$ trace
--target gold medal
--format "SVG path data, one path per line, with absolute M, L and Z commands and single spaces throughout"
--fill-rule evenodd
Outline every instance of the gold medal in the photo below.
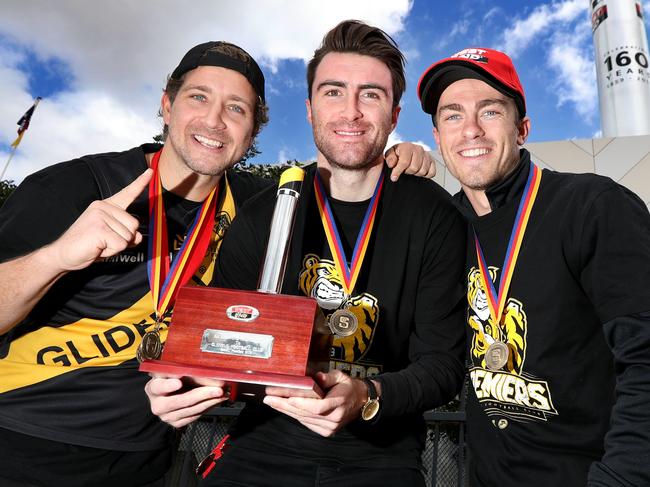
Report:
M 496 341 L 491 344 L 485 354 L 485 358 L 486 366 L 491 370 L 496 371 L 501 369 L 507 363 L 508 359 L 509 352 L 508 348 L 506 344 L 500 341 Z
M 146 360 L 157 360 L 160 356 L 162 352 L 163 346 L 158 330 L 160 326 L 157 324 L 154 330 L 146 332 L 137 350 L 136 355 L 139 362 Z
M 349 309 L 338 309 L 329 317 L 329 327 L 332 333 L 339 338 L 342 338 L 353 335 L 356 331 L 358 327 L 358 319 Z

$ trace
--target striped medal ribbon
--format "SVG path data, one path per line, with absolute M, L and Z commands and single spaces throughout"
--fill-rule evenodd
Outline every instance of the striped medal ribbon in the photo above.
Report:
M 332 256 L 335 264 L 335 268 L 341 279 L 346 297 L 351 296 L 358 278 L 373 228 L 384 179 L 383 171 L 378 180 L 363 220 L 354 248 L 350 263 L 348 267 L 346 256 L 322 180 L 317 170 L 314 180 L 315 194 L 323 227 Z
M 163 194 L 158 165 L 162 149 L 154 154 L 151 165 L 153 175 L 149 185 L 149 237 L 147 270 L 156 319 L 155 329 L 145 334 L 137 351 L 138 361 L 159 359 L 162 349 L 162 343 L 159 332 L 166 312 L 173 304 L 180 288 L 189 280 L 203 260 L 211 239 L 216 208 L 218 185 L 208 195 L 199 209 L 175 258 L 170 262 L 167 227 L 163 198 Z
M 542 176 L 542 171 L 531 162 L 529 174 L 519 205 L 504 259 L 498 293 L 495 289 L 475 230 L 473 230 L 478 264 L 480 272 L 482 286 L 485 291 L 494 328 L 499 330 L 510 284 L 533 205 L 536 199 Z M 490 336 L 485 337 L 491 342 L 485 354 L 486 366 L 492 370 L 498 370 L 508 363 L 509 357 L 509 348 L 505 343 Z

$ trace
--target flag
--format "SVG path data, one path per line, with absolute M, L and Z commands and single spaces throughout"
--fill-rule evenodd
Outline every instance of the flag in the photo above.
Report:
M 34 103 L 25 113 L 20 119 L 17 123 L 19 126 L 17 132 L 18 136 L 15 140 L 11 145 L 15 150 L 20 143 L 25 132 L 28 128 L 33 114 L 37 106 L 41 99 L 41 97 L 37 97 Z

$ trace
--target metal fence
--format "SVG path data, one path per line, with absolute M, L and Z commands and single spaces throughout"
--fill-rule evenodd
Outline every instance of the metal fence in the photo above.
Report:
M 424 417 L 427 423 L 427 438 L 426 447 L 422 457 L 427 487 L 467 487 L 465 441 L 465 421 L 464 404 L 458 404 L 445 410 L 436 410 L 425 412 Z M 235 407 L 227 407 L 215 408 L 210 415 L 205 415 L 187 428 L 180 438 L 176 458 L 167 482 L 167 487 L 192 487 L 197 485 L 198 480 L 194 472 L 197 465 L 214 447 L 225 434 L 230 424 L 239 413 L 241 406 L 236 403 Z

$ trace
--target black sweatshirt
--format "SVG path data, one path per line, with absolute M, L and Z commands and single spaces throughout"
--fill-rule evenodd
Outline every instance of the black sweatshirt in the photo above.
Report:
M 607 178 L 590 174 L 565 174 L 544 170 L 537 200 L 534 205 L 513 276 L 501 326 L 496 328 L 486 314 L 484 296 L 478 284 L 477 260 L 473 237 L 468 244 L 468 352 L 472 382 L 467 407 L 468 443 L 472 459 L 471 486 L 531 485 L 606 486 L 650 485 L 650 406 L 650 218 L 646 207 L 636 195 Z M 485 191 L 493 212 L 478 218 L 462 191 L 455 198 L 476 231 L 497 290 L 504 257 L 519 201 L 529 172 L 530 155 L 522 149 L 520 165 L 505 180 Z M 487 368 L 483 359 L 488 345 L 493 338 L 508 344 L 513 360 L 498 372 Z

